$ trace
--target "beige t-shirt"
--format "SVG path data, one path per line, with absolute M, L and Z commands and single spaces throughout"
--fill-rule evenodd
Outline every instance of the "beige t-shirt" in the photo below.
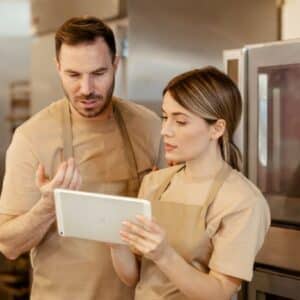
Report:
M 54 225 L 43 241 L 31 253 L 34 276 L 33 276 L 32 299 L 53 300 L 79 299 L 92 300 L 98 299 L 107 300 L 133 299 L 133 291 L 121 283 L 114 272 L 111 262 L 109 249 L 106 245 L 91 241 L 67 238 L 60 238 Z M 7 153 L 6 164 L 6 171 L 0 203 L 0 214 L 19 215 L 28 211 L 40 199 L 40 194 L 35 185 L 35 173 L 39 163 L 44 164 L 47 174 L 52 177 L 63 158 L 62 124 L 60 117 L 60 113 L 63 108 L 63 100 L 59 100 L 37 114 L 17 129 Z M 72 110 L 71 118 L 72 122 L 73 148 L 75 161 L 83 178 L 82 190 L 86 191 L 125 195 L 127 191 L 127 181 L 130 177 L 129 167 L 118 125 L 113 117 L 109 120 L 102 121 L 97 117 L 87 119 L 79 115 L 76 111 Z M 160 164 L 164 161 L 160 156 L 160 120 L 154 113 L 141 106 L 118 99 L 114 100 L 122 114 L 130 137 L 137 162 L 139 174 L 149 172 L 156 163 Z
M 269 208 L 266 201 L 260 191 L 248 180 L 239 172 L 232 170 L 229 176 L 225 181 L 213 202 L 208 209 L 206 217 L 206 232 L 201 239 L 199 244 L 201 247 L 199 252 L 200 260 L 206 266 L 208 270 L 212 270 L 244 280 L 250 281 L 253 274 L 253 266 L 256 254 L 261 247 L 270 224 L 270 215 Z M 174 175 L 168 188 L 162 195 L 160 201 L 182 203 L 188 206 L 202 206 L 206 200 L 208 192 L 214 178 L 205 178 L 201 180 L 193 180 L 186 177 L 184 169 Z M 145 176 L 140 190 L 139 197 L 146 199 L 152 199 L 153 195 L 161 184 L 168 173 L 168 169 L 153 172 Z M 173 220 L 173 222 L 184 222 L 184 220 Z

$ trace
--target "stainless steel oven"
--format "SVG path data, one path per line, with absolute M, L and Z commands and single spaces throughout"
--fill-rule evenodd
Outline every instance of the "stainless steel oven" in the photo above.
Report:
M 225 71 L 238 83 L 245 103 L 242 122 L 239 130 L 243 133 L 236 136 L 239 145 L 243 146 L 242 150 L 245 157 L 244 172 L 261 190 L 267 199 L 271 209 L 272 225 L 262 249 L 256 259 L 254 280 L 248 286 L 248 299 L 300 299 L 300 40 L 290 41 L 248 46 L 241 49 L 224 52 Z

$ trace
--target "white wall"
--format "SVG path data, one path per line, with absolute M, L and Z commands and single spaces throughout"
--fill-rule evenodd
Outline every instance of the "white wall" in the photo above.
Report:
M 31 101 L 32 99 L 31 113 L 34 114 L 42 109 L 48 105 L 52 102 L 57 100 L 63 97 L 64 95 L 56 68 L 55 63 L 55 52 L 54 33 L 51 33 L 40 36 L 37 36 L 33 38 L 31 53 L 30 80 L 31 78 Z

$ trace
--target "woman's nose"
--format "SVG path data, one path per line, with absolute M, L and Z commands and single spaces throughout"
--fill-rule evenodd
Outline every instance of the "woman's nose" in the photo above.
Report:
M 164 136 L 172 136 L 174 135 L 174 131 L 171 124 L 170 125 L 170 121 L 167 120 L 162 123 L 161 135 Z

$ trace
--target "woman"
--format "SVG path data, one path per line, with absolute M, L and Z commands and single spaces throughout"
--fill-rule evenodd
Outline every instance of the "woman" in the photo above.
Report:
M 162 116 L 163 121 L 161 133 L 164 137 L 166 160 L 180 163 L 172 167 L 153 172 L 145 177 L 138 197 L 151 200 L 155 222 L 139 216 L 134 222 L 125 222 L 120 235 L 129 247 L 117 245 L 111 247 L 111 251 L 114 267 L 121 280 L 128 285 L 136 285 L 135 299 L 142 300 L 170 299 L 174 300 L 193 299 L 205 300 L 218 299 L 229 299 L 238 289 L 243 279 L 250 282 L 255 257 L 262 244 L 270 223 L 269 209 L 265 200 L 257 188 L 240 173 L 240 152 L 233 142 L 233 135 L 241 116 L 241 99 L 238 89 L 229 77 L 211 66 L 179 75 L 169 82 L 163 93 Z M 137 259 L 130 249 L 141 254 L 141 264 Z

